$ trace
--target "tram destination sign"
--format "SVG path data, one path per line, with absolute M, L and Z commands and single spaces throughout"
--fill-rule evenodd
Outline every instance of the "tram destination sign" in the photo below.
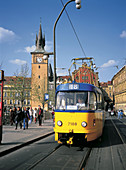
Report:
M 69 90 L 74 90 L 79 89 L 79 84 L 69 84 Z

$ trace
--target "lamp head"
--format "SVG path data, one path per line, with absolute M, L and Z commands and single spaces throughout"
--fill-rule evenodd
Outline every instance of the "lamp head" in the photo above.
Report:
M 82 8 L 81 7 L 81 0 L 75 0 L 77 10 L 78 9 Z

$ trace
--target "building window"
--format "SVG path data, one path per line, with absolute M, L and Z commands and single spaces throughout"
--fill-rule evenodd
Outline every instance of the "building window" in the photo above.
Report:
M 30 96 L 30 91 L 28 91 L 28 96 Z
M 18 104 L 18 100 L 15 100 L 15 104 Z
M 38 67 L 40 70 L 40 65 Z
M 109 87 L 109 90 L 111 90 L 111 87 Z
M 7 92 L 5 92 L 4 95 L 4 97 L 7 97 Z
M 7 104 L 7 100 L 4 100 L 4 104 L 6 105 Z
M 28 100 L 28 105 L 30 105 L 30 100 Z
M 38 77 L 40 80 L 40 75 Z
M 40 86 L 37 87 L 40 89 Z
M 24 100 L 24 105 L 26 105 L 26 100 Z
M 12 92 L 10 92 L 10 97 L 12 97 Z
M 77 76 L 76 75 L 76 79 L 79 80 L 79 77 Z
M 88 80 L 88 76 L 82 76 L 83 81 L 84 80 Z
M 15 96 L 16 97 L 18 97 L 18 93 L 16 91 Z
M 10 101 L 10 105 L 14 104 L 13 103 L 11 99 Z

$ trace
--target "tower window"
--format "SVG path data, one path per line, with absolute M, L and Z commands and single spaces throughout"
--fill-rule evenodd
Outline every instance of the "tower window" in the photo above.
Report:
M 40 89 L 40 86 L 37 87 Z
M 38 77 L 40 80 L 40 75 Z
M 38 67 L 40 70 L 40 65 Z

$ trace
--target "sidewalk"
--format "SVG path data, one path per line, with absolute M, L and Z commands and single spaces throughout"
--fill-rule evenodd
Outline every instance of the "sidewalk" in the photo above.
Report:
M 19 125 L 16 131 L 15 129 L 15 125 L 12 126 L 8 125 L 3 125 L 3 129 L 2 140 L 0 147 L 0 157 L 3 153 L 8 152 L 13 149 L 15 149 L 21 146 L 22 145 L 26 145 L 24 144 L 29 143 L 37 138 L 41 138 L 41 137 L 53 132 L 53 120 L 51 119 L 48 120 L 44 120 L 44 123 L 40 127 L 37 121 L 36 125 L 33 121 L 29 126 L 28 129 L 23 130 L 23 129 L 24 128 L 20 129 Z

